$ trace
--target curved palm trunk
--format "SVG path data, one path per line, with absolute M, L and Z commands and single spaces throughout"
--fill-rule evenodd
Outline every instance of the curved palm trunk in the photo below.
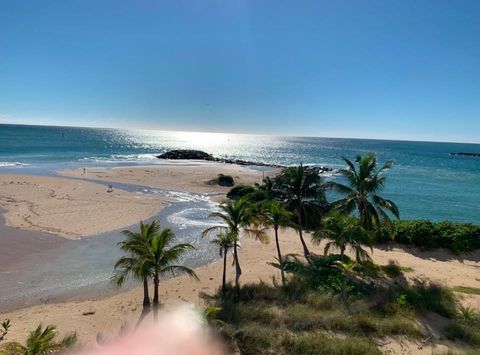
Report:
M 235 286 L 238 291 L 240 287 L 239 280 L 242 272 L 239 264 L 237 248 L 237 241 L 235 241 L 234 246 L 234 260 L 236 273 L 235 282 Z
M 228 248 L 224 248 L 224 253 L 223 268 L 222 285 L 222 294 L 225 295 L 226 287 L 226 274 L 227 258 Z
M 300 212 L 297 208 L 297 213 L 298 228 L 300 240 L 302 244 L 305 258 L 309 261 L 310 252 L 303 237 L 303 230 L 302 221 L 301 210 Z
M 282 255 L 280 249 L 279 241 L 278 236 L 278 226 L 274 226 L 275 236 L 276 245 L 279 262 L 280 266 L 281 276 L 283 286 L 285 286 L 285 277 L 283 267 L 283 262 Z
M 155 272 L 154 277 L 154 292 L 153 305 L 154 315 L 154 319 L 156 322 L 158 318 L 159 298 L 159 276 L 158 272 Z

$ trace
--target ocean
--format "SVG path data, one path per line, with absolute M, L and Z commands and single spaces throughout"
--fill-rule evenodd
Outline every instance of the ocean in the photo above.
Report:
M 359 154 L 375 153 L 380 162 L 392 159 L 396 163 L 388 173 L 388 180 L 383 195 L 395 201 L 399 207 L 402 219 L 414 219 L 447 220 L 480 223 L 480 158 L 451 156 L 450 152 L 467 152 L 480 153 L 480 144 L 397 141 L 362 139 L 299 137 L 285 137 L 218 133 L 176 132 L 59 127 L 14 125 L 2 124 L 0 128 L 0 172 L 38 171 L 61 168 L 67 166 L 109 166 L 162 164 L 154 156 L 171 149 L 200 149 L 216 156 L 287 165 L 303 164 L 328 166 L 336 169 L 344 166 L 341 156 L 353 159 Z

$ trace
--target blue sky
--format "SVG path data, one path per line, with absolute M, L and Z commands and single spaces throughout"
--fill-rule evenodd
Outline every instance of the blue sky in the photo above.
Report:
M 232 132 L 296 135 L 480 142 L 480 1 L 408 0 L 350 1 L 214 0 L 50 1 L 26 1 L 0 0 L 0 122 Z

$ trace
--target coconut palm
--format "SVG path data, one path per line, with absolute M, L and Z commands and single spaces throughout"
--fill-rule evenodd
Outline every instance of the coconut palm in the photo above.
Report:
M 310 252 L 303 237 L 303 227 L 308 219 L 318 219 L 324 207 L 326 201 L 321 177 L 318 173 L 305 169 L 302 164 L 297 167 L 288 167 L 278 178 L 278 182 L 284 195 L 284 201 L 287 209 L 295 214 L 297 222 L 297 228 L 306 259 L 309 260 Z
M 150 275 L 150 270 L 146 269 L 145 258 L 143 254 L 148 243 L 160 230 L 160 223 L 155 220 L 150 223 L 146 223 L 140 222 L 140 230 L 136 232 L 125 230 L 122 232 L 126 239 L 118 243 L 120 249 L 127 254 L 123 256 L 115 263 L 115 271 L 111 281 L 120 288 L 129 277 L 143 282 L 143 289 L 144 293 L 143 304 L 143 313 L 148 313 L 151 307 L 148 284 L 148 279 Z
M 239 287 L 239 281 L 242 271 L 239 263 L 238 252 L 239 245 L 238 241 L 241 231 L 244 231 L 248 233 L 254 233 L 262 242 L 266 242 L 265 235 L 256 229 L 254 228 L 250 228 L 254 223 L 254 216 L 251 212 L 248 200 L 243 199 L 235 201 L 227 201 L 219 205 L 221 211 L 211 213 L 210 216 L 220 219 L 223 224 L 215 225 L 204 230 L 202 234 L 204 236 L 208 235 L 212 232 L 217 230 L 229 232 L 233 241 L 233 252 L 236 275 L 235 280 L 235 285 L 238 290 Z
M 222 232 L 217 234 L 215 238 L 210 241 L 215 244 L 219 247 L 219 252 L 221 257 L 223 257 L 223 265 L 222 286 L 222 294 L 225 294 L 226 286 L 226 273 L 227 257 L 229 249 L 233 247 L 235 240 L 229 232 Z
M 324 239 L 328 239 L 324 249 L 324 254 L 327 255 L 332 247 L 340 250 L 340 254 L 343 258 L 347 246 L 355 254 L 357 262 L 371 259 L 369 255 L 363 248 L 364 246 L 368 246 L 373 252 L 372 245 L 371 233 L 364 228 L 355 217 L 337 214 L 325 218 L 321 223 L 321 227 L 314 232 L 313 237 L 314 242 L 319 243 Z
M 6 349 L 8 354 L 19 355 L 37 355 L 50 354 L 60 352 L 75 345 L 77 338 L 76 332 L 68 334 L 59 341 L 56 340 L 58 333 L 55 325 L 49 325 L 43 328 L 41 324 L 34 330 L 30 332 L 24 345 L 17 343 L 11 343 Z
M 357 209 L 360 218 L 360 222 L 364 228 L 370 229 L 380 224 L 381 221 L 391 222 L 388 213 L 393 214 L 398 219 L 400 214 L 395 203 L 378 195 L 378 192 L 384 187 L 386 179 L 383 173 L 392 167 L 393 161 L 387 161 L 381 168 L 377 169 L 377 160 L 374 154 L 370 154 L 365 156 L 357 156 L 355 160 L 356 165 L 351 161 L 343 156 L 343 159 L 348 167 L 338 171 L 347 181 L 346 185 L 339 182 L 333 181 L 328 184 L 338 192 L 345 195 L 345 197 L 334 203 L 336 209 L 344 213 L 351 213 Z
M 265 204 L 262 213 L 262 222 L 265 226 L 270 227 L 274 229 L 277 252 L 280 267 L 282 282 L 283 285 L 285 285 L 285 278 L 283 266 L 283 262 L 282 255 L 279 242 L 278 233 L 279 229 L 283 229 L 292 225 L 291 221 L 292 219 L 292 213 L 286 210 L 280 202 L 273 200 Z
M 145 268 L 149 271 L 149 275 L 153 278 L 154 286 L 153 308 L 154 312 L 154 319 L 158 319 L 159 295 L 159 284 L 160 276 L 169 273 L 173 274 L 176 272 L 185 272 L 190 276 L 198 280 L 196 273 L 191 269 L 182 265 L 175 264 L 185 252 L 194 248 L 191 244 L 185 243 L 170 246 L 175 236 L 171 229 L 163 229 L 148 240 L 147 246 L 143 253 L 144 257 Z

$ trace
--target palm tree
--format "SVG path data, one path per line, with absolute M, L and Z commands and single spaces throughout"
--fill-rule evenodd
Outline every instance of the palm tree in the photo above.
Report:
M 239 281 L 242 271 L 239 263 L 238 252 L 238 240 L 242 230 L 251 233 L 255 233 L 257 237 L 259 237 L 261 241 L 265 241 L 263 234 L 255 230 L 249 228 L 254 222 L 254 217 L 249 206 L 248 201 L 244 199 L 242 199 L 235 201 L 227 201 L 219 205 L 221 210 L 221 211 L 211 213 L 210 216 L 220 219 L 223 223 L 223 224 L 216 225 L 208 228 L 203 231 L 202 235 L 205 236 L 216 230 L 227 231 L 233 240 L 234 261 L 236 274 L 235 281 L 235 285 L 238 290 L 239 286 Z
M 297 167 L 288 167 L 278 178 L 280 187 L 284 194 L 284 201 L 287 209 L 294 213 L 296 217 L 299 236 L 304 252 L 306 259 L 309 260 L 310 252 L 303 237 L 303 226 L 307 218 L 318 218 L 323 209 L 325 201 L 326 201 L 321 177 L 318 173 L 305 169 L 302 164 Z
M 140 230 L 136 232 L 125 230 L 122 232 L 126 239 L 118 243 L 120 249 L 127 254 L 123 256 L 115 263 L 115 272 L 112 278 L 112 282 L 119 287 L 123 285 L 126 280 L 130 277 L 143 282 L 143 289 L 144 293 L 143 304 L 143 314 L 146 315 L 150 309 L 151 306 L 149 294 L 148 281 L 150 271 L 146 267 L 144 252 L 149 242 L 160 230 L 160 225 L 158 221 L 154 220 L 150 224 L 146 223 L 140 222 Z
M 49 325 L 43 328 L 41 324 L 34 330 L 30 332 L 24 345 L 17 343 L 11 343 L 6 349 L 8 354 L 29 355 L 39 355 L 57 353 L 73 346 L 77 341 L 77 336 L 75 332 L 68 334 L 58 342 L 56 339 L 58 333 L 55 325 Z
M 235 241 L 230 232 L 220 232 L 215 238 L 210 241 L 215 244 L 219 247 L 219 252 L 221 257 L 223 257 L 223 265 L 222 286 L 222 294 L 225 295 L 226 285 L 226 270 L 228 250 L 233 247 Z
M 292 213 L 286 210 L 279 201 L 272 200 L 274 201 L 267 202 L 262 212 L 262 222 L 265 226 L 269 227 L 273 227 L 274 231 L 278 258 L 281 272 L 282 284 L 285 285 L 285 278 L 283 266 L 283 261 L 279 243 L 278 232 L 280 228 L 285 228 L 291 226 Z
M 169 247 L 175 237 L 174 232 L 170 229 L 163 229 L 148 240 L 147 246 L 144 251 L 145 261 L 144 259 L 145 267 L 149 272 L 149 275 L 153 278 L 154 286 L 154 294 L 153 301 L 154 317 L 155 321 L 158 317 L 159 297 L 159 277 L 167 273 L 184 272 L 197 280 L 199 280 L 195 272 L 191 269 L 182 265 L 175 264 L 186 251 L 194 248 L 191 244 L 183 243 Z
M 347 180 L 347 185 L 333 181 L 328 184 L 338 192 L 345 195 L 345 198 L 335 202 L 335 207 L 340 211 L 344 213 L 352 213 L 356 208 L 360 218 L 360 222 L 364 228 L 370 229 L 380 224 L 380 221 L 390 222 L 389 212 L 399 219 L 400 214 L 398 208 L 393 202 L 378 195 L 378 192 L 384 187 L 386 178 L 382 173 L 391 168 L 393 161 L 387 161 L 381 168 L 377 169 L 377 160 L 374 154 L 370 154 L 365 156 L 358 155 L 355 160 L 356 165 L 347 158 L 343 157 L 343 159 L 349 167 L 339 170 L 340 174 Z
M 325 218 L 321 225 L 322 226 L 313 233 L 313 240 L 318 243 L 325 238 L 330 240 L 325 244 L 324 254 L 327 255 L 332 247 L 340 249 L 340 254 L 343 258 L 347 246 L 355 253 L 357 262 L 371 259 L 369 255 L 363 248 L 364 245 L 368 246 L 373 252 L 371 237 L 371 233 L 365 229 L 363 227 L 355 217 L 338 214 Z

